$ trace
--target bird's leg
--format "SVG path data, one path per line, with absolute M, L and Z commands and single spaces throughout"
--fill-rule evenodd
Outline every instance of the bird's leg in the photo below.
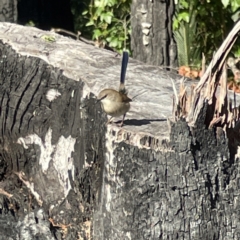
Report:
M 126 115 L 125 113 L 123 116 L 123 118 L 119 126 L 122 127 L 123 125 L 124 119 Z
M 110 122 L 111 124 L 111 122 L 113 118 L 114 117 L 110 117 L 106 124 L 107 126 Z

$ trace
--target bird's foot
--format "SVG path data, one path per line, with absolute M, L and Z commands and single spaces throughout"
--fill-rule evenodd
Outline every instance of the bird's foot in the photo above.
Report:
M 124 126 L 123 125 L 123 121 L 122 120 L 120 124 L 117 125 L 120 127 Z
M 106 127 L 108 124 L 112 124 L 113 120 L 112 116 L 108 121 L 107 120 Z

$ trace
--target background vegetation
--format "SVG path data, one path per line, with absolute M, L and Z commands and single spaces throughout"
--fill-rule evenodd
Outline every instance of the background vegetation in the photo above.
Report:
M 180 66 L 199 66 L 201 61 L 201 54 L 204 53 L 207 60 L 211 59 L 214 52 L 220 45 L 238 18 L 240 4 L 240 0 L 223 0 L 219 1 L 213 0 L 175 0 L 175 16 L 173 26 L 175 38 L 178 48 L 178 60 Z M 125 48 L 130 50 L 130 34 L 131 30 L 130 21 L 130 8 L 131 0 L 72 0 L 72 10 L 75 20 L 75 30 L 80 30 L 82 35 L 92 39 L 100 46 L 108 45 L 120 53 Z M 236 57 L 240 56 L 240 47 L 236 46 L 232 52 Z
M 130 22 L 130 8 L 131 0 L 85 0 L 81 1 L 77 0 L 72 0 L 72 10 L 75 20 L 75 30 L 78 31 L 80 30 L 83 36 L 90 37 L 96 42 L 96 45 L 101 46 L 107 45 L 117 51 L 121 53 L 124 48 L 130 51 L 130 33 L 131 29 Z
M 240 0 L 223 0 L 219 1 L 211 0 L 175 0 L 175 4 L 176 8 L 173 26 L 175 38 L 178 48 L 178 60 L 180 66 L 200 65 L 201 54 L 204 53 L 208 62 L 211 59 L 214 52 L 220 45 L 239 17 Z M 240 48 L 239 44 L 236 44 L 232 54 L 236 56 L 240 56 Z

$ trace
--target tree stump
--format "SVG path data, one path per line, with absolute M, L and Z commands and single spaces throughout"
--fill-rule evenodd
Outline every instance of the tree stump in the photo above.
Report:
M 238 193 L 239 185 L 239 159 L 230 146 L 228 138 L 219 127 L 207 128 L 205 123 L 208 104 L 204 103 L 194 126 L 190 127 L 183 117 L 176 121 L 172 120 L 173 82 L 177 89 L 181 81 L 179 76 L 156 67 L 145 65 L 135 60 L 130 59 L 126 77 L 126 85 L 130 97 L 136 96 L 126 117 L 125 125 L 121 128 L 114 124 L 106 126 L 107 117 L 94 97 L 104 88 L 109 87 L 117 89 L 119 84 L 120 66 L 121 59 L 115 53 L 64 37 L 52 32 L 45 32 L 35 28 L 0 22 L 0 85 L 1 107 L 0 123 L 1 127 L 0 142 L 0 223 L 0 239 L 110 239 L 238 239 L 240 234 L 238 213 L 239 209 Z M 190 87 L 193 82 L 186 82 Z

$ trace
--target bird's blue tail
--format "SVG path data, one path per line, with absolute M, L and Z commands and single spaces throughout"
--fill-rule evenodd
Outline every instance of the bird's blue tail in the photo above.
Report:
M 121 68 L 120 81 L 120 86 L 119 91 L 124 92 L 125 92 L 125 85 L 124 87 L 126 73 L 128 62 L 129 57 L 128 52 L 124 51 L 123 53 L 122 62 Z

